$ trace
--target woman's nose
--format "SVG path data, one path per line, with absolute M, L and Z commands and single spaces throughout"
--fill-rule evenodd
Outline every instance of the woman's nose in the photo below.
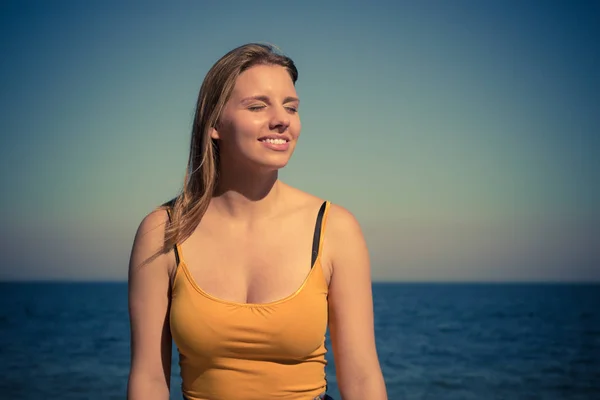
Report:
M 275 130 L 279 130 L 277 131 L 284 132 L 289 127 L 290 123 L 290 119 L 289 115 L 287 111 L 284 107 L 275 107 L 273 113 L 272 118 L 270 124 L 270 129 Z

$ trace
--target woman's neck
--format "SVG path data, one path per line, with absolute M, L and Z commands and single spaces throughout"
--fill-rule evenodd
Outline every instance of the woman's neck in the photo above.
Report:
M 210 205 L 221 214 L 243 221 L 251 221 L 271 216 L 276 212 L 278 202 L 280 205 L 280 191 L 282 184 L 278 179 L 278 171 L 260 172 L 252 171 L 248 168 L 230 168 L 226 169 L 220 168 L 217 189 Z

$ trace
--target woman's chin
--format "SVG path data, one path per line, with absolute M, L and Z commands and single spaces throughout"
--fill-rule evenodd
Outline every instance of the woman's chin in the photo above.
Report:
M 276 155 L 272 155 L 267 157 L 258 157 L 254 161 L 263 169 L 269 171 L 276 171 L 285 167 L 289 162 L 290 158 L 290 154 L 280 154 Z
M 272 172 L 277 171 L 283 168 L 287 165 L 289 160 L 284 161 L 286 162 L 273 163 L 275 162 L 263 163 L 261 163 L 261 169 L 268 172 Z

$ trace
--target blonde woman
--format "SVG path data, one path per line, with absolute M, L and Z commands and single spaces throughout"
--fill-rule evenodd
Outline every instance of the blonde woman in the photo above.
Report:
M 384 400 L 387 395 L 375 347 L 370 269 L 367 249 L 358 223 L 348 210 L 289 186 L 278 179 L 278 171 L 288 163 L 300 136 L 299 100 L 295 88 L 298 72 L 292 60 L 265 44 L 248 44 L 228 52 L 210 69 L 200 89 L 192 133 L 188 167 L 182 191 L 174 200 L 156 209 L 142 220 L 133 244 L 129 270 L 129 300 L 132 356 L 127 395 L 130 400 L 169 399 L 172 338 L 179 352 L 183 395 L 187 400 L 326 399 L 325 334 L 329 326 L 339 389 L 344 400 Z

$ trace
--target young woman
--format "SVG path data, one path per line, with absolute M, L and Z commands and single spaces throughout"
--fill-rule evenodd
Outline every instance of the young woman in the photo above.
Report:
M 325 334 L 329 326 L 340 392 L 344 400 L 384 400 L 387 396 L 375 346 L 370 269 L 367 249 L 358 223 L 347 210 L 289 186 L 278 180 L 278 172 L 290 159 L 300 136 L 299 100 L 294 86 L 299 74 L 292 60 L 266 45 L 248 44 L 230 51 L 209 70 L 200 90 L 193 127 L 187 174 L 182 192 L 172 201 L 156 209 L 142 220 L 133 244 L 129 270 L 129 301 L 132 356 L 128 387 L 129 400 L 169 399 L 172 338 L 179 349 L 183 396 L 188 400 L 326 399 Z

